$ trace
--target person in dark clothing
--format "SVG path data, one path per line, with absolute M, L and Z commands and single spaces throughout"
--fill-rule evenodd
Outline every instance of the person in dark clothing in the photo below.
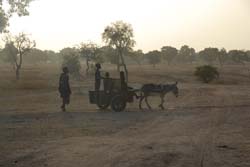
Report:
M 65 106 L 66 104 L 67 106 L 70 102 L 71 88 L 70 89 L 69 78 L 69 74 L 68 76 L 69 71 L 67 67 L 65 67 L 63 68 L 63 72 L 60 76 L 59 83 L 59 92 L 62 99 L 62 105 L 61 107 L 62 111 L 66 111 Z
M 95 90 L 98 91 L 100 90 L 101 83 L 101 79 L 102 79 L 100 70 L 101 68 L 101 66 L 98 62 L 96 65 L 95 80 Z
M 109 77 L 109 73 L 107 71 L 105 74 L 105 78 L 103 79 L 104 91 L 106 93 L 110 93 L 110 91 L 111 91 L 113 86 L 112 81 L 113 80 Z

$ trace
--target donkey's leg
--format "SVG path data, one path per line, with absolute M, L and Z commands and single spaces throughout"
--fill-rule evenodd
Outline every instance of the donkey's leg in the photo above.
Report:
M 148 102 L 147 97 L 149 96 L 145 96 L 145 101 L 147 105 L 147 107 L 151 110 L 152 109 Z
M 139 109 L 142 109 L 142 102 L 145 97 L 146 96 L 141 95 L 139 103 Z
M 161 104 L 159 106 L 163 111 L 165 109 L 163 105 L 164 101 L 164 96 L 161 95 L 160 97 L 161 99 Z

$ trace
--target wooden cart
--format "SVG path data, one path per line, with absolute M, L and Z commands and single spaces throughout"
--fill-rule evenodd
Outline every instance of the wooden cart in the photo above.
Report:
M 94 91 L 89 91 L 89 100 L 91 104 L 95 104 L 101 109 L 107 109 L 110 105 L 112 110 L 112 111 L 119 112 L 123 111 L 126 107 L 127 102 L 128 103 L 132 103 L 134 101 L 134 97 L 138 95 L 136 93 L 138 90 L 131 88 L 127 87 L 127 83 L 125 87 L 122 84 L 120 79 L 116 79 L 108 78 L 107 79 L 103 79 L 103 82 L 102 82 L 104 90 Z

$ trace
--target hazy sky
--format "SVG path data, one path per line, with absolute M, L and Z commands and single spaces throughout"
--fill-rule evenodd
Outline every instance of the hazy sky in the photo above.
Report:
M 131 24 L 134 30 L 135 39 L 137 43 L 135 49 L 142 49 L 144 52 L 155 49 L 159 49 L 163 46 L 173 46 L 179 48 L 183 45 L 186 44 L 199 50 L 205 47 L 216 47 L 230 49 L 250 49 L 250 0 L 37 0 L 29 6 L 30 16 L 19 18 L 14 17 L 10 23 L 10 32 L 17 33 L 22 31 L 31 34 L 33 39 L 37 41 L 37 47 L 41 49 L 51 49 L 57 51 L 65 47 L 73 46 L 81 42 L 91 41 L 103 46 L 101 34 L 106 26 L 115 21 L 122 20 Z

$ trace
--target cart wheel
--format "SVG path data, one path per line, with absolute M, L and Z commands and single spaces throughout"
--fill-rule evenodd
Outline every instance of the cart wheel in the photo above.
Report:
M 101 97 L 97 97 L 97 106 L 101 109 L 107 109 L 109 107 L 110 103 L 109 97 L 106 97 L 102 99 L 99 98 Z
M 98 102 L 97 106 L 101 109 L 103 109 L 103 110 L 108 108 L 109 107 L 109 103 L 105 104 L 99 104 Z
M 117 95 L 113 97 L 111 101 L 111 107 L 112 111 L 119 112 L 123 111 L 126 107 L 126 102 L 122 96 L 121 95 Z

